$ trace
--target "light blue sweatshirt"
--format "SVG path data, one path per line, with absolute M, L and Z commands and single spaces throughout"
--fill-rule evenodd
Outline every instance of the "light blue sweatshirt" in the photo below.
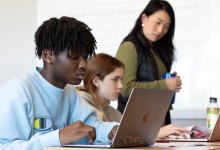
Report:
M 33 73 L 22 76 L 9 82 L 0 89 L 0 150 L 8 149 L 11 150 L 33 150 L 40 150 L 44 146 L 60 146 L 59 133 L 59 129 L 60 129 L 79 120 L 83 121 L 83 122 L 96 128 L 97 137 L 96 141 L 110 142 L 107 137 L 113 126 L 119 124 L 115 122 L 104 122 L 97 120 L 94 108 L 85 101 L 77 94 L 73 85 L 66 85 L 64 89 L 57 88 L 44 79 L 38 71 L 34 71 Z M 86 138 L 79 141 L 84 143 L 88 142 Z

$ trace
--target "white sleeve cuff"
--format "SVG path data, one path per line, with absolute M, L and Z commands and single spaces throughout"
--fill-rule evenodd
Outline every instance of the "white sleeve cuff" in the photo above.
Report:
M 59 129 L 54 131 L 41 135 L 42 136 L 39 136 L 40 143 L 42 144 L 42 147 L 49 146 L 57 146 L 61 145 L 59 137 Z

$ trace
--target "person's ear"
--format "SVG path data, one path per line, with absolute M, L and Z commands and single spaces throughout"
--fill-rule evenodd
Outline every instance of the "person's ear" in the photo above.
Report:
M 49 64 L 52 64 L 54 62 L 55 56 L 56 55 L 52 54 L 54 53 L 49 50 L 45 50 L 43 51 L 42 52 L 42 59 Z
M 148 18 L 146 14 L 142 14 L 141 17 L 142 28 L 144 25 L 144 23 L 147 19 Z
M 99 79 L 97 75 L 93 80 L 92 80 L 94 85 L 98 88 L 99 88 Z

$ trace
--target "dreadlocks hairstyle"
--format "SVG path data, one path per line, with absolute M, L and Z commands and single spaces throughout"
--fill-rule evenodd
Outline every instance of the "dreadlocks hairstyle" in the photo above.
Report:
M 47 20 L 40 26 L 35 34 L 35 39 L 36 49 L 35 53 L 39 60 L 42 56 L 42 52 L 45 50 L 50 50 L 53 54 L 57 55 L 61 52 L 67 50 L 69 56 L 73 55 L 75 53 L 84 53 L 88 56 L 90 56 L 95 55 L 96 43 L 96 41 L 94 37 L 91 32 L 91 29 L 84 23 L 74 18 L 64 16 L 58 19 L 56 18 L 51 18 Z

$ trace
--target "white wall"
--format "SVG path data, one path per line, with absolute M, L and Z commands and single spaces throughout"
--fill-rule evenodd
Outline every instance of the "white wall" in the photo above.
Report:
M 220 98 L 220 79 L 218 76 L 220 73 L 220 67 L 217 66 L 220 64 L 218 45 L 220 42 L 220 31 L 218 27 L 220 24 L 220 9 L 216 6 L 220 6 L 220 1 L 216 0 L 180 0 L 182 1 L 168 0 L 173 6 L 176 16 L 176 29 L 174 42 L 177 50 L 177 59 L 172 70 L 177 71 L 183 80 L 183 84 L 181 92 L 176 95 L 176 102 L 174 106 L 175 109 L 205 109 L 208 103 L 210 95 Z M 53 16 L 59 17 L 63 15 L 73 16 L 85 22 L 93 29 L 93 33 L 98 41 L 98 52 L 105 52 L 114 56 L 120 43 L 125 36 L 131 29 L 138 15 L 146 5 L 148 1 L 144 0 L 113 0 L 109 1 L 97 0 L 89 1 L 83 0 L 79 1 L 75 0 L 38 0 L 37 6 L 38 14 L 38 22 L 42 22 L 46 18 Z
M 34 51 L 34 33 L 36 25 L 36 1 L 32 0 L 0 0 L 0 39 L 0 66 L 1 70 L 0 81 L 0 87 L 6 82 L 11 79 L 21 74 L 31 71 L 36 62 Z
M 18 75 L 28 72 L 33 69 L 36 61 L 34 53 L 34 33 L 36 29 L 44 20 L 54 16 L 59 17 L 65 15 L 74 17 L 85 22 L 93 29 L 93 33 L 98 41 L 98 48 L 97 53 L 101 52 L 105 52 L 114 56 L 121 41 L 130 30 L 134 24 L 136 18 L 140 12 L 144 8 L 148 1 L 142 0 L 113 0 L 109 1 L 97 0 L 90 1 L 84 0 L 79 1 L 75 0 L 39 0 L 35 1 L 29 0 L 0 0 L 0 49 L 1 53 L 0 58 L 1 75 L 0 82 L 0 86 L 8 80 Z M 218 27 L 220 26 L 220 13 L 218 8 L 220 1 L 216 0 L 180 0 L 182 1 L 168 0 L 172 4 L 176 14 L 176 23 L 175 44 L 177 51 L 177 60 L 173 67 L 179 74 L 183 81 L 183 89 L 176 96 L 176 102 L 173 109 L 203 109 L 203 115 L 210 96 L 215 96 L 220 98 L 220 79 L 218 76 L 220 73 L 220 67 L 217 66 L 220 64 L 218 45 L 220 42 L 220 31 Z M 194 115 L 189 112 L 189 116 Z

